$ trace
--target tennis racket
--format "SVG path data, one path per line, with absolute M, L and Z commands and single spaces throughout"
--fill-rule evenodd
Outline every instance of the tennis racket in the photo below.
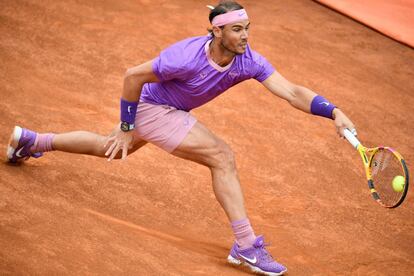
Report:
M 404 160 L 400 153 L 389 147 L 382 147 L 368 148 L 364 147 L 351 131 L 345 128 L 344 133 L 345 137 L 353 147 L 357 149 L 362 159 L 364 166 L 369 188 L 372 196 L 381 206 L 388 208 L 394 208 L 399 206 L 404 200 L 407 194 L 409 183 L 409 176 L 408 169 Z

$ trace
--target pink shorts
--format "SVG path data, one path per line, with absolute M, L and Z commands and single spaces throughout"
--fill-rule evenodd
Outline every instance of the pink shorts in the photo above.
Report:
M 176 109 L 176 108 L 166 105 L 157 105 L 143 102 L 139 102 L 135 123 L 135 136 L 140 139 L 147 141 L 161 148 L 170 153 L 179 146 L 194 125 L 198 120 L 188 112 Z

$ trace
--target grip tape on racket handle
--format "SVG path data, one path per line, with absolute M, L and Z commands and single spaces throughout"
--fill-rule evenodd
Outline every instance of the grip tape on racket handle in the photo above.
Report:
M 346 139 L 347 139 L 350 144 L 352 144 L 353 147 L 357 148 L 360 143 L 359 141 L 349 129 L 344 129 L 344 135 Z

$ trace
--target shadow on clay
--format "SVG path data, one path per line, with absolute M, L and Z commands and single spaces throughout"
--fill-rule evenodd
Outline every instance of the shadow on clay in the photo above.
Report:
M 114 223 L 120 224 L 139 231 L 145 234 L 168 242 L 191 251 L 201 254 L 216 258 L 221 259 L 228 254 L 228 248 L 221 246 L 217 244 L 211 243 L 185 238 L 179 236 L 173 235 L 144 227 L 136 224 L 113 217 L 109 215 L 98 212 L 90 209 L 84 208 L 84 210 L 88 213 Z

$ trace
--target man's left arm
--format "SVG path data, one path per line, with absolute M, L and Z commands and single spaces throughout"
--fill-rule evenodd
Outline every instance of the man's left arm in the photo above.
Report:
M 289 102 L 294 107 L 305 112 L 324 117 L 333 119 L 339 136 L 344 137 L 343 131 L 346 127 L 352 131 L 356 129 L 351 120 L 342 111 L 320 95 L 305 87 L 294 84 L 286 79 L 276 71 L 262 83 L 265 87 L 275 95 Z

